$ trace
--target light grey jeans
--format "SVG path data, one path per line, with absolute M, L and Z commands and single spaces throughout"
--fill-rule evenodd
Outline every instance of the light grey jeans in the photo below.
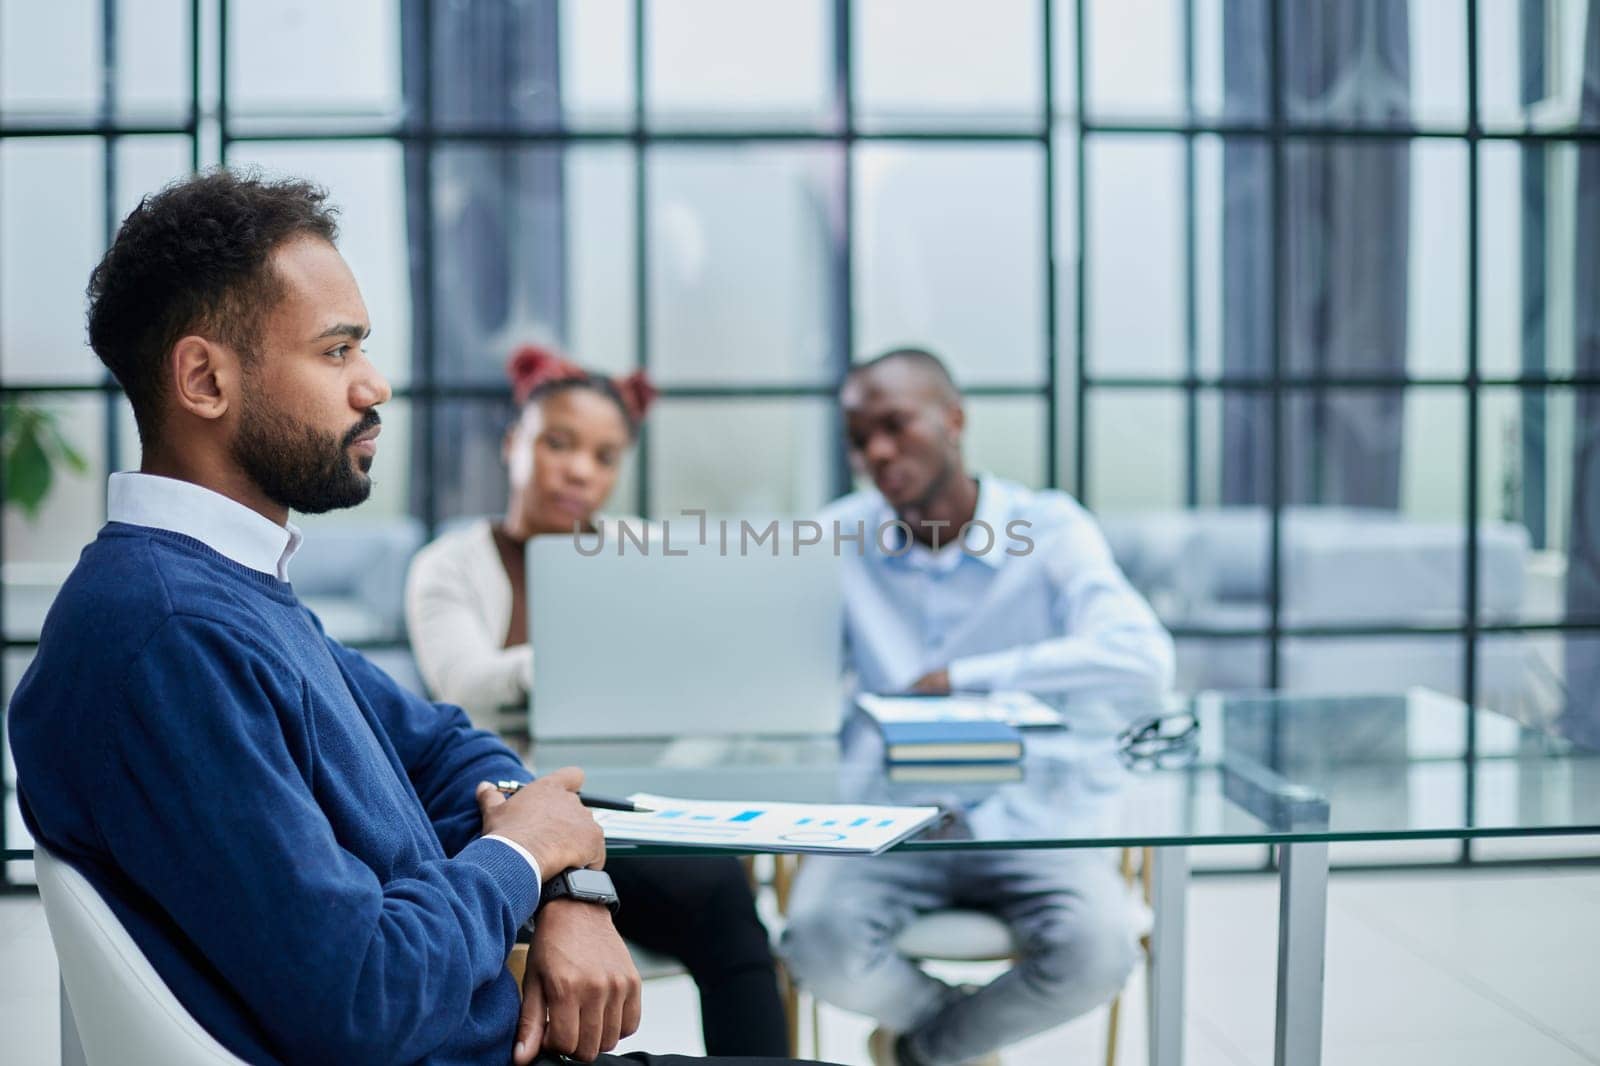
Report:
M 817 998 L 872 1017 L 888 1028 L 908 1033 L 912 1052 L 931 1066 L 961 1063 L 1061 1024 L 1108 1001 L 1122 988 L 1137 958 L 1137 936 L 1126 890 L 1105 852 L 1036 850 L 893 854 L 875 857 L 809 857 L 803 864 L 791 895 L 782 951 L 792 975 Z M 980 908 L 1008 922 L 1021 951 L 1015 966 L 978 991 L 967 993 L 931 976 L 895 950 L 894 939 L 917 915 L 948 907 Z

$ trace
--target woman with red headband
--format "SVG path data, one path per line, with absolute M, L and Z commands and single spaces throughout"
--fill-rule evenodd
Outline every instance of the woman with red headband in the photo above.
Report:
M 505 436 L 501 452 L 510 476 L 506 514 L 498 520 L 485 519 L 443 535 L 417 554 L 407 578 L 406 621 L 419 670 L 435 699 L 461 705 L 481 729 L 524 728 L 535 657 L 528 642 L 524 546 L 532 535 L 594 528 L 656 391 L 640 372 L 618 380 L 579 367 L 547 349 L 530 346 L 515 352 L 507 367 L 520 415 Z M 628 940 L 681 961 L 699 986 L 705 1049 L 711 1055 L 786 1056 L 787 1030 L 766 929 L 759 919 L 743 868 L 733 858 L 614 859 L 606 864 L 623 905 L 617 915 L 617 929 Z
M 615 485 L 622 462 L 656 393 L 641 373 L 619 380 L 585 370 L 543 347 L 525 346 L 512 355 L 507 371 L 520 413 L 502 441 L 502 456 L 510 476 L 506 514 L 498 521 L 483 520 L 444 535 L 418 553 L 411 566 L 406 597 L 407 623 L 420 672 L 435 698 L 462 706 L 477 727 L 506 733 L 524 729 L 534 658 L 528 642 L 524 549 L 529 537 L 549 533 L 571 533 L 575 524 L 591 527 Z

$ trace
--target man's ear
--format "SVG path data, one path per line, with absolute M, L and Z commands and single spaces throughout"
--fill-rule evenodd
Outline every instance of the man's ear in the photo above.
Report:
M 173 347 L 170 359 L 174 399 L 180 409 L 203 419 L 214 420 L 223 417 L 237 400 L 242 373 L 237 354 L 227 347 L 200 336 L 190 335 L 179 339 Z

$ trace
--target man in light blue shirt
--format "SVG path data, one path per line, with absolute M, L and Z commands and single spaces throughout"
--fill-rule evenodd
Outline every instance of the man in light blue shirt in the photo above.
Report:
M 927 351 L 899 348 L 857 367 L 840 394 L 853 459 L 877 487 L 839 500 L 821 518 L 842 546 L 849 660 L 860 690 L 885 693 L 1017 689 L 1144 701 L 1160 695 L 1172 681 L 1171 639 L 1117 567 L 1093 519 L 1070 496 L 967 473 L 960 448 L 965 419 L 960 395 L 943 363 Z M 1119 992 L 1138 954 L 1126 891 L 1101 853 L 1021 851 L 891 855 L 869 861 L 813 857 L 803 867 L 791 898 L 783 949 L 793 974 L 818 997 L 880 1020 L 869 1047 L 878 1066 L 932 1066 L 998 1062 L 998 1049 L 1096 1008 Z M 894 939 L 919 914 L 954 906 L 982 906 L 1010 924 L 1020 953 L 1014 968 L 983 988 L 952 987 L 896 953 Z

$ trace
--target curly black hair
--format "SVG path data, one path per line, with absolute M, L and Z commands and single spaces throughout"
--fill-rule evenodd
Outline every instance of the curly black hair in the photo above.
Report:
M 216 168 L 172 183 L 142 200 L 123 222 L 112 245 L 89 277 L 88 334 L 89 344 L 128 394 L 145 448 L 159 441 L 161 406 L 167 386 L 164 364 L 175 343 L 183 336 L 199 333 L 229 346 L 247 360 L 254 358 L 263 318 L 282 296 L 282 286 L 268 262 L 272 251 L 287 240 L 306 235 L 333 242 L 337 239 L 337 210 L 327 203 L 327 191 L 303 180 L 268 180 L 253 172 Z

